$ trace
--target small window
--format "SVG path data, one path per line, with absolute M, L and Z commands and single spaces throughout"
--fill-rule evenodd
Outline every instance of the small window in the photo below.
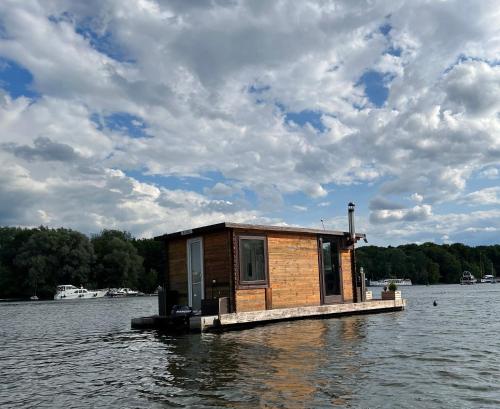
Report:
M 266 256 L 266 246 L 265 237 L 241 237 L 239 242 L 240 256 L 240 280 L 242 284 L 265 284 L 266 282 L 267 265 Z

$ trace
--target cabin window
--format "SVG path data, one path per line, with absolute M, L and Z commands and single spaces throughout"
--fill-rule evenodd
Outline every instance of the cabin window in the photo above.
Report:
M 263 237 L 246 236 L 244 237 L 240 237 L 239 243 L 240 257 L 240 280 L 241 284 L 266 284 L 267 280 L 266 239 Z

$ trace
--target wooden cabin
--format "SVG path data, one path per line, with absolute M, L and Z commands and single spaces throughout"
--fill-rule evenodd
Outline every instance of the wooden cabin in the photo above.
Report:
M 366 235 L 343 232 L 301 228 L 229 223 L 221 223 L 163 235 L 156 238 L 164 242 L 167 254 L 165 287 L 169 295 L 171 304 L 189 305 L 195 310 L 201 310 L 203 316 L 220 313 L 220 299 L 226 301 L 225 312 L 235 313 L 296 307 L 315 306 L 338 303 L 362 302 L 361 281 L 356 279 L 353 251 L 355 242 Z

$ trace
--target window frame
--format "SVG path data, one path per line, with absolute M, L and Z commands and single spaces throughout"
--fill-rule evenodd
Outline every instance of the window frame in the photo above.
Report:
M 239 235 L 238 238 L 238 278 L 239 282 L 237 287 L 243 289 L 258 288 L 269 288 L 268 259 L 268 255 L 267 236 L 245 235 Z M 243 276 L 242 261 L 243 254 L 242 249 L 242 240 L 261 240 L 264 244 L 264 274 L 265 278 L 262 280 L 258 280 L 246 281 Z

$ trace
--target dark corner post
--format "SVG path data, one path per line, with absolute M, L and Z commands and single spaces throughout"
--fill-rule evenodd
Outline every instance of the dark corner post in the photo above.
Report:
M 364 296 L 362 290 L 362 285 L 360 282 L 360 278 L 356 270 L 355 248 L 356 238 L 354 218 L 355 203 L 349 201 L 348 208 L 349 236 L 348 242 L 352 247 L 351 268 L 353 272 L 354 284 L 354 302 L 360 302 L 364 300 Z
M 158 315 L 162 316 L 166 316 L 170 314 L 169 307 L 168 309 L 167 294 L 168 290 L 167 285 L 169 272 L 168 251 L 168 240 L 162 241 L 163 246 L 163 253 L 162 251 L 163 259 L 163 274 L 160 274 L 159 280 L 158 291 Z

